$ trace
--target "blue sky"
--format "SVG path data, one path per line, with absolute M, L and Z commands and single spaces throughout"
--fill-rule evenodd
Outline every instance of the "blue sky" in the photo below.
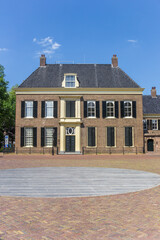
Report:
M 145 88 L 144 94 L 150 94 L 150 90 L 152 86 L 156 86 L 159 95 L 160 93 L 160 23 L 160 1 L 158 0 L 95 0 L 83 0 L 79 1 L 71 0 L 13 0 L 0 1 L 0 20 L 1 24 L 0 31 L 0 62 L 5 68 L 6 80 L 9 80 L 9 87 L 19 84 L 33 72 L 39 65 L 39 53 L 45 53 L 47 58 L 47 63 L 54 63 L 57 61 L 63 62 L 88 63 L 111 63 L 111 58 L 113 54 L 118 54 L 119 66 L 142 87 Z

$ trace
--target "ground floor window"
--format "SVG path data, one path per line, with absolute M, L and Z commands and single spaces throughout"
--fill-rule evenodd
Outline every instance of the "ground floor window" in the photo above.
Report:
M 92 146 L 92 147 L 96 146 L 96 140 L 95 127 L 88 127 L 88 146 Z
M 20 142 L 21 147 L 36 147 L 37 145 L 37 128 L 33 127 L 22 127 L 21 130 L 21 134 L 20 138 L 21 140 L 21 144 Z
M 133 128 L 131 127 L 125 127 L 125 146 L 133 146 Z
M 44 127 L 46 128 L 41 128 L 41 146 L 44 147 L 44 146 L 48 147 L 57 146 L 57 128 L 51 127 Z
M 107 127 L 107 146 L 115 146 L 115 128 L 113 127 Z

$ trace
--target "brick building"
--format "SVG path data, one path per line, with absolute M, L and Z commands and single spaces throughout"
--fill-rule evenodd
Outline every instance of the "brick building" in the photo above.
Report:
M 40 67 L 33 72 L 16 90 L 16 151 L 21 152 L 33 152 L 44 153 L 53 150 L 61 154 L 73 153 L 77 154 L 86 153 L 112 153 L 133 152 L 142 153 L 144 145 L 143 126 L 143 103 L 142 99 L 143 89 L 128 76 L 118 65 L 118 58 L 114 54 L 112 58 L 112 64 L 46 64 L 46 59 L 43 54 L 40 59 Z
M 143 122 L 144 128 L 144 142 L 145 152 L 152 151 L 156 152 L 160 152 L 160 96 L 156 94 L 156 88 L 154 87 L 152 87 L 151 91 L 151 95 L 144 95 L 143 98 L 143 112 L 144 118 Z

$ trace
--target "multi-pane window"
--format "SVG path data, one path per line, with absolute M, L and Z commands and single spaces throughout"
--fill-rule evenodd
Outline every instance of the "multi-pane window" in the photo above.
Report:
M 33 145 L 33 128 L 25 128 L 25 146 L 28 147 L 32 147 Z
M 87 101 L 87 116 L 90 117 L 95 117 L 96 115 L 96 102 L 94 101 Z
M 143 130 L 147 130 L 147 120 L 145 118 L 143 121 Z
M 132 117 L 132 101 L 124 101 L 124 117 Z
M 33 117 L 33 101 L 25 101 L 25 117 Z
M 113 127 L 107 127 L 107 146 L 115 146 L 115 128 Z
M 158 130 L 158 121 L 156 120 L 152 120 L 152 130 Z
M 45 128 L 45 146 L 51 147 L 52 145 L 53 147 L 53 137 L 54 131 L 53 133 L 54 129 L 52 128 Z
M 68 87 L 75 87 L 75 75 L 66 75 L 65 78 L 65 86 Z
M 66 117 L 75 117 L 75 101 L 66 101 Z
M 88 146 L 92 146 L 92 147 L 96 146 L 96 138 L 95 140 L 96 136 L 95 131 L 95 127 L 88 127 Z
M 132 127 L 125 127 L 125 146 L 133 146 L 133 138 L 132 140 L 133 135 L 132 131 Z
M 45 117 L 52 118 L 54 114 L 54 101 L 45 101 Z
M 114 101 L 106 101 L 106 116 L 109 117 L 114 117 L 115 116 L 115 112 Z

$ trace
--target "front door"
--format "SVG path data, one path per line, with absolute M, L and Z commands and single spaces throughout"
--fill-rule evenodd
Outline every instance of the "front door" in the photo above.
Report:
M 66 136 L 66 152 L 75 152 L 75 136 Z
M 153 139 L 149 139 L 147 142 L 147 151 L 154 151 L 154 143 Z

